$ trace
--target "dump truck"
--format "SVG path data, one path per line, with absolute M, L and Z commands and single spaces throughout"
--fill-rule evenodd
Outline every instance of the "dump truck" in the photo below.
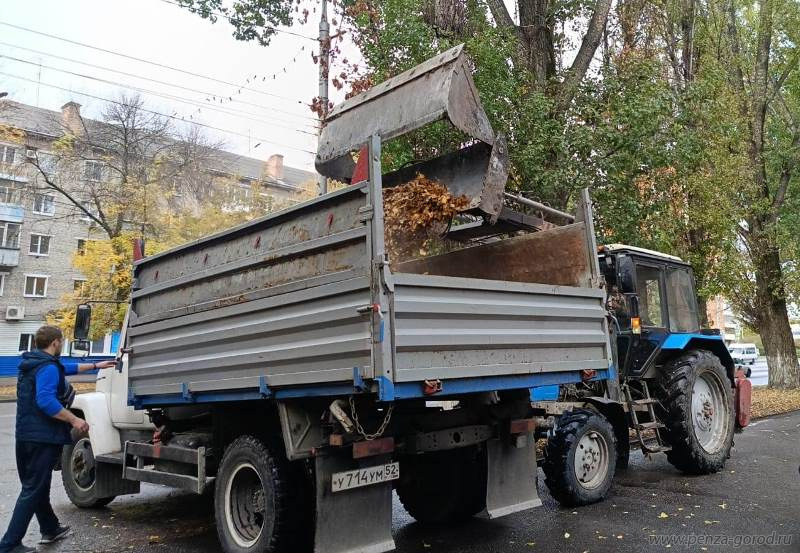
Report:
M 138 492 L 141 481 L 213 496 L 218 537 L 225 553 L 313 550 L 318 553 L 384 552 L 394 549 L 391 526 L 393 492 L 416 520 L 437 525 L 477 515 L 492 519 L 538 506 L 537 467 L 541 463 L 550 492 L 565 505 L 584 505 L 605 497 L 617 467 L 625 465 L 633 441 L 646 453 L 667 452 L 673 464 L 690 473 L 719 471 L 732 445 L 736 383 L 733 365 L 720 337 L 700 330 L 690 267 L 676 258 L 624 246 L 597 247 L 589 191 L 581 192 L 572 215 L 506 190 L 510 160 L 503 135 L 495 133 L 480 103 L 464 48 L 458 46 L 333 108 L 321 133 L 316 165 L 319 173 L 347 184 L 336 191 L 135 263 L 133 285 L 117 366 L 99 373 L 96 392 L 79 396 L 71 408 L 90 423 L 90 432 L 63 449 L 63 482 L 71 502 L 84 509 L 106 505 L 116 496 Z M 416 259 L 390 259 L 385 246 L 384 192 L 421 174 L 442 184 L 465 206 L 444 231 L 449 247 Z M 396 171 L 384 171 L 381 150 L 386 142 L 443 119 L 469 137 L 462 148 Z M 547 437 L 544 460 L 537 461 L 536 438 Z M 90 324 L 85 309 L 75 327 L 79 332 Z

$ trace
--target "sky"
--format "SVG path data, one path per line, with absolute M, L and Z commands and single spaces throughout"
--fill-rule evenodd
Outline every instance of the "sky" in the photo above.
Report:
M 290 31 L 310 38 L 304 38 L 287 33 L 277 33 L 269 47 L 234 40 L 230 24 L 221 18 L 216 25 L 164 0 L 0 0 L 0 92 L 7 92 L 9 99 L 57 111 L 69 100 L 81 103 L 83 116 L 99 119 L 108 100 L 119 100 L 121 95 L 139 93 L 147 109 L 175 117 L 176 125 L 184 125 L 183 119 L 207 126 L 201 128 L 211 141 L 221 141 L 226 150 L 266 160 L 271 154 L 283 154 L 286 165 L 312 171 L 316 141 L 316 118 L 307 105 L 318 92 L 318 69 L 310 54 L 317 49 L 318 18 L 313 13 L 307 25 L 292 27 Z M 30 32 L 30 30 L 108 50 L 102 51 Z M 124 54 L 144 62 L 113 54 Z

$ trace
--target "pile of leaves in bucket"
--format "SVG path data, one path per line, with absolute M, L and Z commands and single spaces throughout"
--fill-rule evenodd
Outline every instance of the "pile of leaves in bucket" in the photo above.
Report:
M 419 174 L 412 181 L 384 190 L 384 208 L 386 249 L 392 266 L 405 261 L 439 252 L 434 250 L 443 245 L 442 237 L 454 216 L 468 207 L 470 202 L 466 196 L 453 196 L 443 184 Z

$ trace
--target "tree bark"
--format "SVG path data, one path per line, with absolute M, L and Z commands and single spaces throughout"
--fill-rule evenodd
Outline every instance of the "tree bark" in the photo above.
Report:
M 781 272 L 780 259 L 777 250 L 773 248 L 758 257 L 756 269 L 756 279 L 759 313 L 758 317 L 759 331 L 765 350 L 768 367 L 768 383 L 770 387 L 783 388 L 800 388 L 800 368 L 789 321 L 783 287 L 780 283 Z

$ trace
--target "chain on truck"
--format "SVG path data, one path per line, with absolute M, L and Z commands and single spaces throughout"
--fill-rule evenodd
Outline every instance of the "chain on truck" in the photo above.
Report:
M 391 531 L 393 490 L 415 520 L 441 524 L 477 515 L 492 519 L 538 506 L 536 439 L 547 438 L 541 465 L 549 492 L 563 505 L 577 506 L 599 501 L 608 493 L 615 471 L 626 466 L 631 446 L 648 454 L 665 453 L 672 464 L 689 474 L 720 471 L 731 451 L 735 427 L 748 424 L 749 382 L 738 374 L 719 333 L 701 330 L 691 268 L 676 257 L 622 245 L 596 246 L 589 191 L 580 193 L 573 216 L 506 191 L 509 158 L 504 137 L 494 132 L 479 101 L 466 57 L 460 45 L 343 103 L 331 112 L 321 135 L 316 167 L 321 174 L 350 184 L 337 191 L 172 250 L 138 260 L 118 365 L 99 374 L 96 392 L 79 396 L 72 407 L 91 424 L 90 434 L 63 451 L 64 488 L 76 506 L 99 507 L 147 482 L 214 496 L 216 528 L 225 553 L 312 549 L 319 553 L 383 552 L 395 549 Z M 445 185 L 451 194 L 468 198 L 470 204 L 447 229 L 447 239 L 461 245 L 453 251 L 389 266 L 384 241 L 383 190 L 406 182 L 420 173 Z M 471 145 L 395 172 L 382 172 L 380 151 L 385 142 L 443 118 L 472 138 Z M 85 335 L 89 318 L 83 308 L 75 332 Z

